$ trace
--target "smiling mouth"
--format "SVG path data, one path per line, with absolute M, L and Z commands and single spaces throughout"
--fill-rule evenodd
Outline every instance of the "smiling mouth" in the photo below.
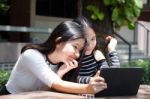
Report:
M 71 60 L 76 59 L 78 58 L 75 56 L 70 56 L 69 59 L 69 60 L 73 61 Z
M 91 51 L 91 49 L 86 49 L 86 51 Z

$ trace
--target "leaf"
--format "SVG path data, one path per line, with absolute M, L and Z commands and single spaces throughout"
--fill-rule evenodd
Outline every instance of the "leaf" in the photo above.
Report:
M 93 11 L 94 8 L 93 5 L 89 5 L 85 8 L 88 9 L 86 10 Z
M 110 5 L 111 4 L 111 0 L 104 0 L 104 4 L 106 5 Z
M 134 13 L 135 17 L 138 17 L 140 15 L 141 11 L 141 9 L 135 6 L 132 8 L 134 9 Z
M 125 9 L 125 16 L 127 20 L 132 21 L 135 17 L 133 12 L 134 12 L 132 8 L 131 7 L 129 8 L 130 7 L 125 7 L 124 11 Z
M 143 8 L 143 5 L 142 0 L 134 0 L 135 6 L 136 6 L 141 9 Z
M 135 26 L 133 22 L 129 22 L 128 24 L 128 28 L 132 30 L 136 27 Z
M 117 7 L 113 9 L 112 14 L 112 21 L 116 21 L 118 19 L 119 13 L 119 9 Z
M 95 20 L 99 19 L 100 21 L 104 19 L 104 14 L 101 12 L 99 10 L 96 6 L 92 5 L 88 5 L 87 8 L 87 10 L 91 11 L 92 14 L 91 17 L 94 21 Z
M 97 20 L 97 18 L 93 13 L 91 16 L 91 19 L 96 20 Z
M 95 14 L 99 12 L 99 10 L 96 6 L 92 5 L 89 5 L 85 8 Z
M 109 6 L 111 14 L 111 21 L 113 22 L 114 28 L 119 28 L 124 25 L 128 26 L 130 28 L 128 29 L 133 29 L 134 27 L 135 18 L 136 20 L 137 18 L 140 14 L 143 7 L 143 5 L 142 0 L 103 0 L 104 4 L 107 6 Z M 103 12 L 101 12 L 99 8 L 95 5 L 93 5 L 86 8 L 91 12 L 91 18 L 94 20 L 103 20 L 105 16 Z
M 119 17 L 117 21 L 116 19 L 116 22 L 119 26 L 124 25 L 124 19 L 120 18 Z
M 104 13 L 100 12 L 102 13 L 98 13 L 98 16 L 97 16 L 100 21 L 104 19 Z

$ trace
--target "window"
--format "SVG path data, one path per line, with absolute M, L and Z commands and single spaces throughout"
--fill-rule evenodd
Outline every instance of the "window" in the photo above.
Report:
M 77 0 L 37 0 L 36 3 L 36 13 L 37 15 L 48 16 L 61 17 L 72 18 L 77 17 Z

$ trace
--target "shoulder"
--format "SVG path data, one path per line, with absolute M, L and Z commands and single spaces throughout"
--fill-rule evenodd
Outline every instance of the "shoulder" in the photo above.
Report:
M 99 50 L 96 50 L 95 49 L 94 54 L 100 54 L 103 53 Z
M 30 55 L 37 54 L 41 54 L 38 50 L 34 49 L 28 49 L 21 54 L 26 55 Z
M 27 50 L 22 53 L 22 57 L 27 58 L 41 58 L 39 57 L 43 58 L 43 54 L 37 50 L 35 49 L 29 49 Z
M 106 58 L 104 56 L 103 53 L 99 50 L 95 50 L 94 52 L 94 56 L 97 61 L 99 61 Z

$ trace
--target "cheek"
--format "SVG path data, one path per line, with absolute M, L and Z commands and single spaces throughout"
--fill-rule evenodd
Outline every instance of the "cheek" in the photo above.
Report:
M 96 41 L 91 41 L 88 47 L 88 48 L 92 50 L 93 49 L 94 49 L 96 45 Z
M 93 51 L 96 45 L 96 41 L 94 41 L 90 42 L 90 43 L 86 50 L 85 55 L 90 55 Z
M 96 41 L 93 41 L 92 44 L 92 45 L 95 49 L 96 43 Z
M 64 46 L 64 48 L 62 50 L 63 53 L 71 54 L 75 52 L 73 47 L 68 45 Z

